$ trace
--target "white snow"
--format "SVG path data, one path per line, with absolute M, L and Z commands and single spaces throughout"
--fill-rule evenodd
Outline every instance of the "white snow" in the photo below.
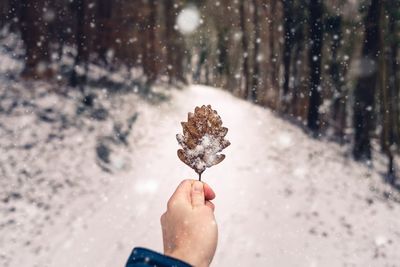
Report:
M 82 130 L 83 138 L 78 138 L 79 132 L 67 130 L 74 140 L 63 141 L 65 154 L 52 152 L 51 147 L 38 152 L 35 162 L 26 161 L 26 166 L 35 169 L 37 163 L 44 181 L 58 182 L 51 177 L 57 177 L 62 185 L 68 177 L 82 177 L 72 181 L 75 194 L 57 194 L 50 208 L 61 205 L 62 209 L 48 221 L 42 219 L 40 225 L 30 225 L 32 220 L 36 222 L 43 212 L 38 206 L 15 200 L 16 209 L 26 209 L 29 215 L 19 217 L 17 227 L 7 227 L 4 217 L 0 217 L 0 266 L 5 254 L 12 255 L 9 266 L 72 267 L 96 266 L 100 267 L 123 266 L 133 246 L 143 246 L 162 251 L 162 239 L 159 217 L 165 211 L 167 200 L 183 178 L 196 178 L 195 173 L 176 158 L 176 151 L 179 147 L 174 135 L 181 130 L 180 121 L 196 106 L 211 104 L 218 112 L 229 131 L 227 137 L 232 143 L 224 152 L 227 157 L 222 163 L 206 170 L 202 177 L 216 192 L 216 216 L 219 228 L 219 243 L 213 266 L 396 266 L 400 261 L 400 203 L 383 198 L 383 192 L 390 193 L 398 199 L 398 195 L 382 182 L 383 163 L 379 156 L 372 169 L 355 162 L 348 156 L 347 147 L 311 138 L 295 126 L 274 115 L 271 111 L 236 98 L 224 91 L 203 86 L 190 86 L 185 90 L 171 90 L 171 100 L 159 105 L 144 104 L 138 99 L 114 103 L 113 107 L 119 110 L 118 116 L 130 114 L 132 102 L 141 113 L 134 127 L 130 146 L 125 155 L 132 166 L 112 174 L 106 174 L 90 161 L 95 145 L 87 130 Z M 83 160 L 84 164 L 71 165 L 79 168 L 58 169 L 62 160 L 78 162 Z M 53 191 L 41 185 L 44 202 Z M 20 127 L 28 127 L 29 119 L 20 120 Z M 103 128 L 91 123 L 95 132 L 101 133 Z M 36 188 L 37 184 L 24 184 L 26 188 Z M 0 212 L 5 213 L 8 204 L 3 204 Z M 4 116 L 0 118 L 2 123 L 10 126 Z M 48 131 L 45 124 L 39 124 L 43 132 Z M 1 160 L 7 160 L 6 154 L 0 153 Z M 25 244 L 20 240 L 29 240 L 30 244 Z M 77 188 L 92 194 L 81 193 Z M 46 103 L 54 103 L 50 97 Z
M 151 180 L 147 178 L 146 179 L 140 180 L 136 182 L 135 187 L 135 191 L 140 194 L 153 194 L 157 192 L 159 183 L 155 180 L 156 179 Z

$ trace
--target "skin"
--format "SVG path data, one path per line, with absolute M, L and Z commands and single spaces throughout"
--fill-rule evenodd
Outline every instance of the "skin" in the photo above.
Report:
M 167 210 L 161 217 L 161 222 L 163 234 L 164 254 L 179 259 L 197 267 L 204 267 L 209 266 L 214 256 L 217 246 L 218 232 L 214 214 L 215 205 L 210 201 L 215 198 L 215 193 L 207 184 L 194 180 L 183 180 L 174 193 L 168 201 Z

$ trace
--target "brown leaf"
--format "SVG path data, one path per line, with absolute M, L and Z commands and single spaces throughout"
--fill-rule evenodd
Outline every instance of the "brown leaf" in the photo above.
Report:
M 230 145 L 230 142 L 224 138 L 228 132 L 228 128 L 222 126 L 222 121 L 217 112 L 210 105 L 206 106 L 204 105 L 201 107 L 196 107 L 194 113 L 188 112 L 188 122 L 182 122 L 183 134 L 177 134 L 176 138 L 182 149 L 177 150 L 177 154 L 180 160 L 195 170 L 199 175 L 207 168 L 220 163 L 225 159 L 225 155 L 221 154 L 217 154 Z

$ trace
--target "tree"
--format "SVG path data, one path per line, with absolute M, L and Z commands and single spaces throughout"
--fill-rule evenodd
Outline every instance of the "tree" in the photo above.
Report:
M 100 60 L 106 63 L 106 55 L 108 50 L 111 46 L 110 41 L 111 43 L 110 33 L 112 30 L 112 18 L 113 2 L 108 0 L 97 0 L 97 18 L 98 22 L 97 29 L 97 36 L 98 40 L 97 49 L 99 56 Z
M 277 11 L 277 0 L 264 0 L 264 9 L 266 9 L 269 18 L 268 22 L 269 26 L 269 41 L 267 49 L 269 56 L 269 63 L 270 69 L 269 67 L 270 87 L 275 91 L 279 92 L 279 73 L 278 54 L 276 42 L 279 38 L 276 31 L 276 26 L 280 23 L 276 23 Z M 276 102 L 274 106 L 279 106 Z
M 16 24 L 18 20 L 18 16 L 20 3 L 19 0 L 2 0 L 4 1 L 0 1 L 0 13 L 1 17 L 0 18 L 0 27 L 2 27 L 7 24 L 11 25 L 11 30 L 15 30 Z
M 25 0 L 20 0 L 19 23 L 22 40 L 24 41 L 25 49 L 25 67 L 22 74 L 23 77 L 36 79 L 45 78 L 50 78 L 52 74 L 51 70 L 47 67 L 50 60 L 49 49 L 49 41 L 47 33 L 47 25 L 43 18 L 44 14 L 45 2 L 44 0 L 33 1 Z
M 156 62 L 157 61 L 156 42 L 156 29 L 157 9 L 157 5 L 154 1 L 150 1 L 145 4 L 146 13 L 145 11 L 145 18 L 141 24 L 141 29 L 143 33 L 143 38 L 142 42 L 143 50 L 143 69 L 145 74 L 147 78 L 147 85 L 150 85 L 154 83 L 158 75 L 158 70 Z
M 219 76 L 219 80 L 220 86 L 224 86 L 224 81 L 223 83 L 224 78 L 228 76 L 229 74 L 229 66 L 227 40 L 227 32 L 228 32 L 227 28 L 223 27 L 220 28 L 222 29 L 217 29 L 217 50 L 218 59 L 217 68 L 217 72 Z
M 389 9 L 389 48 L 389 81 L 390 101 L 392 110 L 391 119 L 390 123 L 392 127 L 392 130 L 390 135 L 391 145 L 395 145 L 399 146 L 400 142 L 400 114 L 399 105 L 400 97 L 399 58 L 400 38 L 398 34 L 399 30 L 400 12 L 400 0 L 396 0 L 389 3 L 387 1 L 387 9 Z
M 253 64 L 252 82 L 251 87 L 251 100 L 255 103 L 257 103 L 258 99 L 258 94 L 260 78 L 260 64 L 259 55 L 261 38 L 260 34 L 259 13 L 259 9 L 257 8 L 258 4 L 257 0 L 253 0 L 253 10 L 254 14 L 253 15 L 254 37 L 254 43 Z
M 294 2 L 293 0 L 282 0 L 283 5 L 284 21 L 284 37 L 283 60 L 284 73 L 283 94 L 283 98 L 286 111 L 287 109 L 288 101 L 289 87 L 291 68 L 291 61 L 293 42 L 294 38 L 293 37 L 294 32 L 293 31 L 293 18 L 294 16 L 292 8 L 293 8 Z
M 319 109 L 322 100 L 321 95 L 321 90 L 320 86 L 321 78 L 321 64 L 323 39 L 323 26 L 322 22 L 323 10 L 323 4 L 322 0 L 310 0 L 309 9 L 310 15 L 309 13 L 310 18 L 309 25 L 310 31 L 311 47 L 309 53 L 310 75 L 310 92 L 307 124 L 309 129 L 316 133 L 319 129 L 320 126 Z
M 169 83 L 171 84 L 177 81 L 186 82 L 183 72 L 183 45 L 182 38 L 180 34 L 175 27 L 175 23 L 177 15 L 177 11 L 174 7 L 174 0 L 164 0 L 165 20 L 165 37 L 164 35 L 166 46 L 166 56 L 167 74 L 169 79 Z
M 387 179 L 391 184 L 395 184 L 396 175 L 394 163 L 395 145 L 398 141 L 398 120 L 399 114 L 398 109 L 399 91 L 397 58 L 399 45 L 398 41 L 396 20 L 397 21 L 399 14 L 400 1 L 394 1 L 394 3 L 390 3 L 387 14 L 382 14 L 383 10 L 382 7 L 380 17 L 381 25 L 388 29 L 385 39 L 383 32 L 380 37 L 380 47 L 386 51 L 380 54 L 379 67 L 379 81 L 382 103 L 381 102 L 382 124 L 382 134 L 381 139 L 383 152 L 388 156 L 388 162 Z
M 301 102 L 304 102 L 303 87 L 305 87 L 303 84 L 304 78 L 307 72 L 307 68 L 302 63 L 306 54 L 305 35 L 306 26 L 304 22 L 306 19 L 306 12 L 304 7 L 307 5 L 304 0 L 296 0 L 294 2 L 295 6 L 293 7 L 291 12 L 292 18 L 292 26 L 291 31 L 293 31 L 291 38 L 292 40 L 292 50 L 290 53 L 293 58 L 292 63 L 289 63 L 287 78 L 286 77 L 285 82 L 288 77 L 293 76 L 293 82 L 291 89 L 288 82 L 287 87 L 288 85 L 287 91 L 291 90 L 293 92 L 289 93 L 292 99 L 287 99 L 290 104 L 290 106 L 285 110 L 293 116 L 297 116 L 301 117 L 303 114 L 305 109 L 305 105 Z M 294 9 L 297 12 L 293 12 Z M 287 32 L 287 29 L 284 31 Z
M 240 0 L 239 4 L 240 22 L 240 26 L 242 37 L 241 36 L 242 48 L 243 57 L 242 70 L 243 74 L 242 78 L 244 82 L 243 97 L 243 98 L 247 99 L 249 95 L 249 79 L 250 73 L 249 69 L 248 44 L 248 37 L 246 34 L 247 30 L 246 29 L 246 19 L 245 4 L 245 0 Z
M 75 37 L 77 49 L 77 53 L 75 57 L 74 67 L 71 74 L 70 81 L 71 86 L 75 86 L 79 85 L 82 86 L 86 81 L 87 66 L 89 58 L 89 51 L 87 42 L 87 38 L 85 29 L 86 21 L 85 17 L 86 15 L 86 0 L 76 0 L 75 4 L 76 10 L 77 25 L 76 26 L 76 33 Z M 84 71 L 84 73 L 81 72 Z
M 335 15 L 327 18 L 327 31 L 329 32 L 331 39 L 330 47 L 331 55 L 330 62 L 330 67 L 329 76 L 330 74 L 333 90 L 333 118 L 335 134 L 340 140 L 343 140 L 346 123 L 346 97 L 343 91 L 343 80 L 341 76 L 344 75 L 344 71 L 341 66 L 341 63 L 339 57 L 339 52 L 341 47 L 342 37 L 342 17 L 339 15 Z
M 380 22 L 381 10 L 383 6 L 383 0 L 372 0 L 365 21 L 365 34 L 362 51 L 361 66 L 359 78 L 358 78 L 354 93 L 353 120 L 355 133 L 354 136 L 354 140 L 353 155 L 356 160 L 371 160 L 371 135 L 372 133 L 374 120 L 375 96 L 378 75 L 377 68 L 378 67 L 377 58 L 381 52 L 381 48 L 379 44 L 380 36 Z

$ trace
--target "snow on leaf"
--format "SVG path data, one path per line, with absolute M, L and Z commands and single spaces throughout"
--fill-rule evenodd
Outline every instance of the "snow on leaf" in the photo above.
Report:
M 200 175 L 205 169 L 224 161 L 225 155 L 221 154 L 217 154 L 230 145 L 230 142 L 224 138 L 228 132 L 228 128 L 222 126 L 222 120 L 215 110 L 212 109 L 210 105 L 206 106 L 204 105 L 201 107 L 196 107 L 194 113 L 188 112 L 188 122 L 182 122 L 183 134 L 176 134 L 177 142 L 183 147 L 177 151 L 179 159 L 193 169 Z

